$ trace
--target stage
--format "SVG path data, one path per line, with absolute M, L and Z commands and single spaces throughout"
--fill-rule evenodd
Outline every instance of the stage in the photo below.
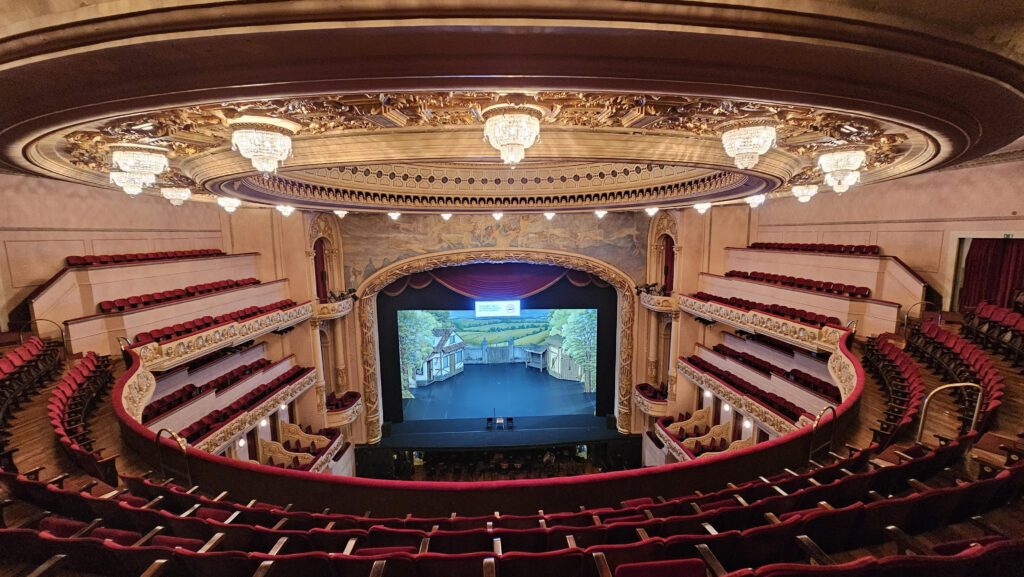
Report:
M 590 415 L 569 415 L 526 417 L 514 416 L 515 428 L 510 430 L 486 430 L 485 418 L 406 421 L 390 425 L 390 434 L 385 435 L 378 447 L 395 449 L 416 450 L 439 449 L 486 449 L 520 447 L 533 447 L 609 441 L 623 439 L 614 426 L 609 428 L 607 418 Z

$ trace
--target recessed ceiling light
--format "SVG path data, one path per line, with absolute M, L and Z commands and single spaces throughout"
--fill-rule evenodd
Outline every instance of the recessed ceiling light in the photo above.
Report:
M 390 212 L 386 214 L 393 220 L 398 220 L 402 213 L 398 212 Z
M 555 217 L 555 213 L 553 212 L 545 212 L 544 215 L 545 218 L 550 221 L 551 220 Z
M 442 213 L 440 214 L 441 218 L 445 221 L 448 221 L 450 218 L 451 220 L 452 214 L 450 213 Z
M 495 221 L 499 221 L 503 218 L 503 213 L 499 212 L 494 212 L 496 213 L 492 213 L 492 217 L 493 217 Z
M 659 212 L 659 208 L 657 207 L 649 207 L 644 209 L 647 215 L 652 217 Z
M 275 208 L 285 217 L 289 216 L 295 211 L 294 207 L 287 205 L 277 205 Z
M 695 204 L 693 208 L 700 214 L 704 214 L 712 207 L 712 203 L 699 203 Z
M 332 212 L 340 219 L 344 218 L 348 213 L 348 211 L 342 210 L 336 210 Z
M 609 211 L 601 210 L 597 210 L 596 209 L 595 214 L 598 219 L 603 219 L 604 217 L 608 212 Z

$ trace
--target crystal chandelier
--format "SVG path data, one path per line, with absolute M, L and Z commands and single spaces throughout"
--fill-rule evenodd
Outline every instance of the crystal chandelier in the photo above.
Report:
M 482 115 L 485 121 L 484 138 L 491 146 L 499 151 L 502 161 L 514 168 L 525 157 L 525 151 L 538 141 L 540 130 L 540 121 L 545 111 L 539 106 L 520 104 L 497 104 L 483 110 Z
M 217 204 L 223 208 L 227 213 L 233 213 L 241 205 L 241 201 L 239 199 L 227 197 L 219 197 L 217 200 Z
M 276 210 L 281 213 L 285 217 L 290 216 L 295 210 L 295 208 L 289 205 L 276 205 Z
M 763 118 L 754 118 L 728 122 L 719 127 L 723 130 L 722 137 L 722 143 L 727 155 L 734 159 L 736 167 L 740 169 L 751 169 L 758 163 L 760 156 L 766 153 L 775 143 L 777 133 L 776 129 L 777 123 L 773 119 Z
M 862 148 L 845 148 L 822 154 L 818 159 L 818 165 L 824 174 L 825 184 L 831 187 L 837 194 L 841 194 L 859 182 L 860 174 L 859 170 L 863 165 L 866 159 L 866 151 Z
M 157 175 L 167 170 L 169 166 L 166 149 L 155 146 L 123 143 L 112 145 L 112 163 L 117 170 L 133 174 L 150 175 Z
M 114 171 L 110 173 L 110 182 L 121 188 L 126 193 L 132 196 L 140 194 L 144 187 L 153 185 L 155 182 L 155 175 L 151 174 L 130 173 L 128 172 Z
M 792 187 L 792 194 L 802 203 L 806 203 L 810 201 L 813 196 L 817 194 L 818 190 L 818 185 L 797 185 Z
M 749 196 L 744 199 L 747 204 L 752 208 L 756 208 L 763 204 L 766 199 L 766 195 L 762 194 L 758 194 Z
M 169 188 L 161 188 L 160 191 L 162 196 L 175 206 L 180 206 L 191 197 L 191 193 L 190 189 L 181 187 L 173 187 Z
M 693 207 L 699 214 L 703 215 L 712 207 L 712 203 L 696 203 Z
M 299 124 L 285 119 L 266 117 L 243 116 L 230 122 L 233 129 L 231 140 L 232 148 L 251 161 L 253 167 L 266 177 L 276 172 L 278 165 L 292 155 L 292 136 L 301 128 Z

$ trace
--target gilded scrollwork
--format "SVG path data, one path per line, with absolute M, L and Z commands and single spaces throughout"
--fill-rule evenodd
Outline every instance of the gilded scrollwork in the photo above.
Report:
M 743 311 L 719 303 L 703 301 L 682 295 L 678 301 L 680 309 L 693 315 L 730 324 L 739 328 L 767 335 L 812 351 L 821 351 L 834 352 L 839 338 L 845 331 L 828 326 L 819 328 L 758 311 Z
M 655 295 L 648 293 L 642 293 L 640 296 L 640 302 L 643 307 L 656 312 L 663 313 L 672 313 L 676 312 L 676 308 L 675 303 L 672 297 Z
M 326 422 L 328 427 L 341 427 L 349 424 L 355 421 L 362 415 L 364 407 L 363 399 L 361 398 L 355 403 L 347 409 L 326 411 Z
M 350 297 L 339 301 L 325 302 L 318 302 L 315 308 L 314 319 L 318 320 L 327 320 L 341 318 L 347 315 L 353 310 L 354 302 Z

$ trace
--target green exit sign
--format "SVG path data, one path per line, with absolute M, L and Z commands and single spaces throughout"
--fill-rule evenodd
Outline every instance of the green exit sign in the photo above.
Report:
M 1010 239 L 1014 238 L 1014 235 L 1009 233 L 1005 234 L 1003 236 L 1004 239 Z

